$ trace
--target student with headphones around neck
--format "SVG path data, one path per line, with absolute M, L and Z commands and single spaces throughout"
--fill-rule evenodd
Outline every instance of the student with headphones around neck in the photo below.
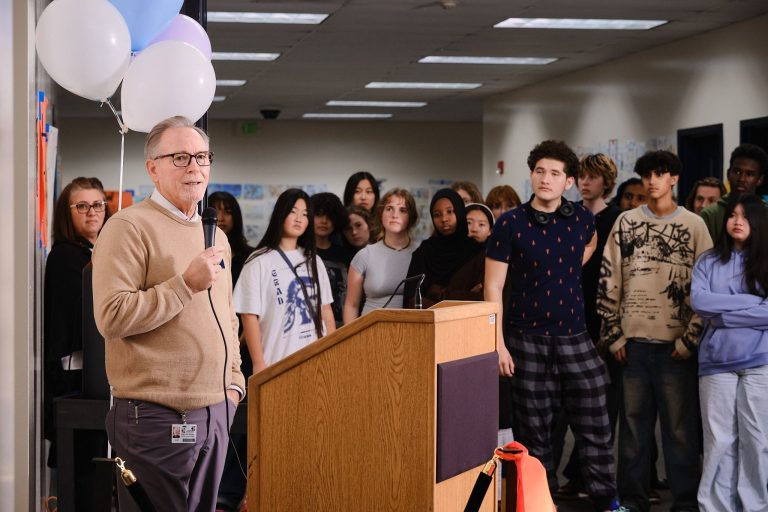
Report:
M 556 468 L 553 461 L 551 435 L 554 411 L 564 407 L 578 443 L 591 449 L 581 451 L 586 487 L 597 511 L 620 510 L 616 497 L 613 452 L 605 396 L 606 370 L 586 329 L 583 292 L 581 282 L 581 268 L 596 249 L 595 218 L 585 206 L 567 201 L 562 194 L 573 185 L 579 169 L 579 159 L 565 143 L 551 140 L 539 143 L 528 156 L 533 195 L 530 201 L 505 213 L 497 221 L 486 247 L 485 300 L 495 302 L 501 307 L 505 281 L 510 270 L 513 279 L 507 290 L 508 308 L 498 320 L 498 339 L 502 339 L 502 324 L 506 323 L 507 338 L 498 346 L 500 375 L 511 378 L 515 420 L 515 438 L 526 445 L 532 455 L 540 459 L 547 471 L 550 490 L 557 490 Z

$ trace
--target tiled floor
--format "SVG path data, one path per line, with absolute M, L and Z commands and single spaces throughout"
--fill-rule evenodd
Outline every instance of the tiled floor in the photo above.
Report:
M 558 512 L 593 512 L 591 500 L 586 499 L 555 499 L 555 502 L 558 507 Z M 672 504 L 672 499 L 669 491 L 659 491 L 662 502 L 651 506 L 651 512 L 667 512 Z M 564 454 L 569 455 L 573 447 L 573 437 L 569 431 L 565 440 Z M 657 470 L 662 478 L 664 477 L 663 459 L 660 455 L 657 465 Z M 563 457 L 563 462 L 559 470 L 559 475 L 561 484 L 566 482 L 562 474 L 562 470 L 569 457 Z M 657 439 L 660 438 L 660 432 L 657 431 Z
M 593 512 L 592 504 L 588 499 L 570 500 L 561 500 L 555 499 L 555 502 L 558 507 L 558 512 Z M 660 504 L 651 505 L 651 512 L 664 512 L 668 511 L 672 501 L 669 491 L 660 491 L 659 493 L 662 499 Z

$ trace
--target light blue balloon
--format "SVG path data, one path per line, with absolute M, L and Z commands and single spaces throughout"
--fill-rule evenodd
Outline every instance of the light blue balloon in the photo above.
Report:
M 184 0 L 109 0 L 120 12 L 124 18 L 129 29 L 131 37 L 131 50 L 135 52 L 143 50 L 152 40 L 166 28 L 179 12 Z

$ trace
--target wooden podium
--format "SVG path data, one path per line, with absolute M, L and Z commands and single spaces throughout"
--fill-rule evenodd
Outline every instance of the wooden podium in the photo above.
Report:
M 438 368 L 440 364 L 470 360 L 474 356 L 488 358 L 496 349 L 496 304 L 484 302 L 447 302 L 426 310 L 379 310 L 369 313 L 252 377 L 248 384 L 248 511 L 289 511 L 387 511 L 442 512 L 463 511 L 478 472 L 492 454 L 492 449 L 469 469 L 438 482 Z M 496 487 L 492 484 L 480 510 L 487 512 L 496 511 Z M 497 403 L 483 414 L 497 426 L 498 411 L 497 374 L 493 375 Z M 452 404 L 450 395 L 442 403 Z M 490 446 L 496 445 L 495 431 Z

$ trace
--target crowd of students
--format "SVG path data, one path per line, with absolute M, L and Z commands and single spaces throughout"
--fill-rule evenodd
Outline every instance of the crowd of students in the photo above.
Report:
M 362 315 L 381 307 L 428 307 L 443 300 L 489 300 L 500 305 L 499 373 L 512 384 L 514 435 L 546 466 L 551 491 L 564 496 L 585 492 L 598 510 L 648 510 L 654 501 L 655 425 L 660 420 L 662 449 L 674 512 L 768 510 L 768 393 L 768 303 L 768 222 L 765 204 L 755 193 L 768 167 L 768 157 L 762 149 L 745 143 L 732 152 L 727 173 L 731 193 L 714 177 L 697 182 L 683 207 L 676 204 L 674 190 L 682 170 L 679 158 L 669 151 L 652 151 L 639 158 L 634 169 L 638 176 L 619 185 L 615 196 L 617 166 L 606 154 L 591 154 L 580 159 L 562 142 L 544 141 L 532 150 L 528 160 L 533 194 L 524 204 L 508 184 L 492 188 L 484 200 L 477 186 L 464 180 L 433 194 L 429 209 L 434 233 L 419 244 L 410 236 L 419 216 L 414 197 L 403 187 L 381 192 L 374 176 L 362 171 L 348 178 L 342 200 L 333 193 L 308 194 L 291 187 L 279 196 L 264 235 L 255 248 L 247 245 L 239 205 L 232 195 L 220 191 L 207 198 L 231 246 L 234 306 L 241 323 L 243 374 L 257 372 Z M 71 274 L 76 278 L 105 219 L 102 187 L 77 181 L 60 198 L 71 208 L 57 207 L 57 214 L 70 219 L 70 235 L 54 231 L 55 246 L 48 260 L 46 299 L 57 291 L 59 254 L 72 244 L 78 256 Z M 234 456 L 229 456 L 219 493 L 219 509 L 235 510 L 245 493 L 245 480 Z M 61 372 L 58 362 L 78 351 L 78 345 L 46 333 L 46 364 Z M 572 429 L 577 443 L 565 472 L 570 482 L 559 488 L 556 475 L 566 425 Z M 583 200 L 570 203 L 562 194 L 576 184 Z M 614 443 L 618 443 L 618 462 L 613 459 Z M 242 455 L 246 443 L 235 442 Z M 700 457 L 703 431 L 703 467 Z

